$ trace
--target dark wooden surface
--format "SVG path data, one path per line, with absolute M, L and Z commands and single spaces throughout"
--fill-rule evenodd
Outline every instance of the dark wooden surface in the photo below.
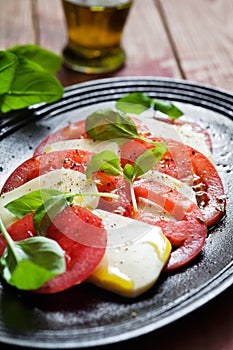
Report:
M 109 76 L 161 76 L 187 79 L 213 85 L 233 92 L 233 0 L 135 0 L 126 25 L 122 42 L 127 54 L 127 60 L 125 66 L 116 72 L 106 75 L 86 75 L 73 72 L 63 67 L 57 76 L 64 86 Z M 116 350 L 132 348 L 150 350 L 233 350 L 233 289 L 230 288 L 210 302 L 194 312 L 174 323 L 148 335 L 124 342 L 97 348 L 101 350 Z M 0 51 L 17 44 L 35 43 L 60 54 L 66 42 L 66 29 L 60 0 L 0 0 Z M 13 347 L 0 344 L 0 350 L 13 349 Z

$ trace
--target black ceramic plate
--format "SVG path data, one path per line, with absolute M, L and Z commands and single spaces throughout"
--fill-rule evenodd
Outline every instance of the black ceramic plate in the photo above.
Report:
M 170 323 L 189 313 L 213 298 L 231 285 L 233 281 L 233 217 L 232 213 L 233 203 L 232 169 L 233 165 L 233 95 L 228 92 L 207 86 L 181 80 L 161 79 L 150 77 L 127 77 L 99 80 L 81 84 L 67 88 L 63 100 L 51 105 L 40 105 L 29 110 L 12 113 L 1 125 L 1 176 L 3 182 L 14 168 L 21 162 L 32 155 L 32 149 L 48 134 L 68 121 L 85 117 L 92 108 L 96 109 L 96 104 L 113 104 L 116 99 L 131 92 L 142 91 L 154 98 L 171 100 L 184 110 L 188 120 L 193 120 L 208 129 L 213 140 L 213 152 L 217 167 L 224 184 L 227 197 L 227 212 L 225 217 L 209 234 L 205 247 L 197 259 L 189 266 L 174 274 L 163 276 L 153 288 L 142 296 L 134 300 L 125 299 L 86 284 L 75 287 L 65 292 L 52 296 L 35 296 L 16 292 L 0 286 L 0 342 L 31 347 L 52 348 L 75 348 L 96 346 L 124 340 L 150 332 Z

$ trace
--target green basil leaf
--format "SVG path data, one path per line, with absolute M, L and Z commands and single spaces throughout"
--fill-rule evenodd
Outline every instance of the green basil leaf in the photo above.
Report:
M 43 203 L 52 197 L 63 193 L 59 191 L 54 189 L 41 189 L 29 193 L 22 196 L 6 204 L 5 207 L 7 209 L 18 218 L 21 218 L 29 213 L 36 211 Z
M 4 252 L 0 260 L 1 272 L 4 279 L 10 284 L 18 288 L 28 290 L 36 289 L 40 287 L 51 278 L 64 272 L 66 267 L 65 264 L 65 257 L 63 251 L 56 241 L 50 239 L 45 237 L 33 237 L 16 242 L 14 242 L 5 227 L 0 216 L 0 230 L 7 243 L 7 247 Z
M 2 101 L 1 105 L 1 109 L 3 113 L 10 112 L 8 111 L 12 110 L 24 108 L 37 103 L 45 102 L 50 103 L 55 101 L 61 98 L 63 94 L 63 88 L 59 81 L 54 77 L 48 73 L 36 63 L 29 60 L 27 58 L 19 57 L 18 62 L 15 78 L 12 83 L 9 93 L 4 95 Z
M 53 219 L 68 206 L 70 205 L 69 201 L 67 199 L 65 194 L 59 194 L 61 195 L 54 196 L 49 199 L 42 204 L 36 211 L 33 216 L 33 224 L 35 229 L 37 233 L 41 235 L 45 235 L 52 222 Z
M 125 178 L 129 180 L 130 181 L 132 181 L 134 176 L 134 167 L 130 164 L 126 164 L 124 168 L 124 171 L 123 171 Z
M 36 63 L 52 75 L 53 75 L 58 72 L 61 67 L 63 61 L 62 57 L 52 52 L 37 45 L 27 44 L 29 45 L 17 45 L 8 49 L 8 53 L 9 51 L 17 56 L 22 56 Z
M 107 108 L 107 109 L 98 110 L 87 117 L 85 126 L 87 135 L 92 139 L 97 140 L 107 140 L 122 139 L 120 138 L 127 139 L 131 139 L 139 136 L 137 130 L 136 126 L 132 120 L 126 115 L 122 112 Z
M 134 174 L 133 179 L 134 179 L 144 174 L 149 170 L 153 168 L 161 159 L 164 154 L 165 154 L 167 149 L 166 149 L 165 145 L 161 143 L 157 143 L 156 147 L 149 149 L 142 154 L 141 156 L 137 157 L 137 158 L 134 164 Z
M 117 100 L 116 105 L 117 109 L 125 113 L 141 114 L 141 113 L 150 108 L 152 103 L 152 99 L 147 96 L 143 93 L 139 92 L 135 92 L 127 95 Z
M 174 120 L 178 119 L 179 117 L 183 115 L 183 112 L 172 103 L 162 101 L 154 100 L 153 99 L 154 109 L 157 110 L 158 110 L 163 113 L 167 115 Z
M 10 89 L 13 80 L 15 76 L 15 71 L 16 73 L 18 59 L 15 55 L 9 52 L 5 51 L 0 51 L 0 95 L 7 93 Z M 1 97 L 1 101 L 2 99 L 4 97 Z
M 130 113 L 139 114 L 152 107 L 153 107 L 154 110 L 157 110 L 167 115 L 171 118 L 175 120 L 176 119 L 183 115 L 183 112 L 172 103 L 171 103 L 164 101 L 153 99 L 146 95 L 146 94 L 139 92 L 135 92 L 127 95 L 119 99 L 116 103 L 116 108 L 125 113 Z
M 2 267 L 2 274 L 7 283 L 20 289 L 25 290 L 32 290 L 37 289 L 50 279 L 64 272 L 65 270 L 65 260 L 63 251 L 57 242 L 45 237 L 33 237 L 18 242 L 14 242 L 14 251 L 8 247 L 0 260 Z
M 91 178 L 93 173 L 100 171 L 105 173 L 106 174 L 111 176 L 122 175 L 122 171 L 121 169 L 119 157 L 113 152 L 111 151 L 104 151 L 94 155 L 91 160 L 86 169 L 86 174 L 87 178 Z

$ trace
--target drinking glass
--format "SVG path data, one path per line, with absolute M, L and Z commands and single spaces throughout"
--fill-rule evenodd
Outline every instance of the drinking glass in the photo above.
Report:
M 102 73 L 114 71 L 119 68 L 124 64 L 126 56 L 125 52 L 121 45 L 121 41 L 124 28 L 128 15 L 130 9 L 133 1 L 131 0 L 62 0 L 63 7 L 67 26 L 68 42 L 63 51 L 64 62 L 66 66 L 76 71 L 87 73 Z

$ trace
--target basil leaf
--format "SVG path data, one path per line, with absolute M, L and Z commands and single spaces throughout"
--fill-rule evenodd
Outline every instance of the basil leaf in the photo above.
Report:
M 86 169 L 86 174 L 87 178 L 91 178 L 93 173 L 100 171 L 103 172 L 108 175 L 113 176 L 118 175 L 122 175 L 122 169 L 121 171 L 120 161 L 118 157 L 114 152 L 110 151 L 104 151 L 94 155 L 91 160 Z
M 9 112 L 11 110 L 19 109 L 24 108 L 37 103 L 45 102 L 50 103 L 55 101 L 61 98 L 63 94 L 63 88 L 59 81 L 54 77 L 50 75 L 42 68 L 38 64 L 31 61 L 26 58 L 20 57 L 18 59 L 18 64 L 15 76 L 15 78 L 12 83 L 9 93 L 4 95 L 2 101 L 1 105 L 1 109 L 3 113 Z
M 17 57 L 13 54 L 9 52 L 4 51 L 0 51 L 0 83 L 1 81 L 0 88 L 0 95 L 7 93 L 10 89 L 10 87 L 15 76 L 15 74 L 17 67 Z
M 123 171 L 125 178 L 126 178 L 130 181 L 132 181 L 134 176 L 134 167 L 130 164 L 126 164 L 124 168 L 124 171 Z
M 126 113 L 140 114 L 151 107 L 152 99 L 140 92 L 135 92 L 121 98 L 117 100 L 116 105 L 117 109 L 118 109 L 123 112 Z
M 21 218 L 29 213 L 36 211 L 42 204 L 53 196 L 55 196 L 63 193 L 59 191 L 54 189 L 41 189 L 29 193 L 22 196 L 6 204 L 5 207 L 7 209 L 18 218 Z
M 4 253 L 0 260 L 0 263 L 2 267 L 2 275 L 8 284 L 23 290 L 32 290 L 37 289 L 50 279 L 64 272 L 66 267 L 64 253 L 63 251 L 56 241 L 50 239 L 45 237 L 32 237 L 15 243 L 11 238 L 4 226 L 0 216 L 0 229 L 8 245 L 4 252 Z
M 27 44 L 29 45 L 17 45 L 8 49 L 8 52 L 15 54 L 17 56 L 22 56 L 38 64 L 44 69 L 52 75 L 53 75 L 58 72 L 62 64 L 63 60 L 61 56 L 59 56 L 52 52 L 37 45 Z
M 149 149 L 142 154 L 141 156 L 137 157 L 137 158 L 134 164 L 134 174 L 133 179 L 134 179 L 144 174 L 149 170 L 153 168 L 161 159 L 164 154 L 165 154 L 167 149 L 166 148 L 162 143 L 157 143 L 156 147 L 154 148 Z
M 125 113 L 130 113 L 139 114 L 146 110 L 150 108 L 152 108 L 161 112 L 167 115 L 173 119 L 175 120 L 176 119 L 183 115 L 183 112 L 172 103 L 167 102 L 154 99 L 151 98 L 145 94 L 140 92 L 135 92 L 127 95 L 119 99 L 116 103 L 116 107 L 121 111 Z
M 153 100 L 154 108 L 156 110 L 158 110 L 163 113 L 167 115 L 174 120 L 178 119 L 179 117 L 183 115 L 183 112 L 179 109 L 173 104 L 168 102 L 164 102 L 156 100 Z
M 37 289 L 50 279 L 64 272 L 65 270 L 65 264 L 64 253 L 60 246 L 54 241 L 45 237 L 33 237 L 14 243 L 14 252 L 8 248 L 5 251 L 0 261 L 3 268 L 2 274 L 7 283 L 20 289 L 25 290 L 30 290 Z
M 139 136 L 137 130 L 136 126 L 132 120 L 125 114 L 115 110 L 107 108 L 108 109 L 104 109 L 96 111 L 87 117 L 86 122 L 85 129 L 87 134 L 91 139 L 98 140 L 112 140 L 121 138 L 126 139 L 131 139 Z
M 37 233 L 41 235 L 45 235 L 52 222 L 53 219 L 68 206 L 70 205 L 69 201 L 67 200 L 66 195 L 62 193 L 62 194 L 55 196 L 52 197 L 43 203 L 36 211 L 33 216 L 33 224 L 35 229 Z

